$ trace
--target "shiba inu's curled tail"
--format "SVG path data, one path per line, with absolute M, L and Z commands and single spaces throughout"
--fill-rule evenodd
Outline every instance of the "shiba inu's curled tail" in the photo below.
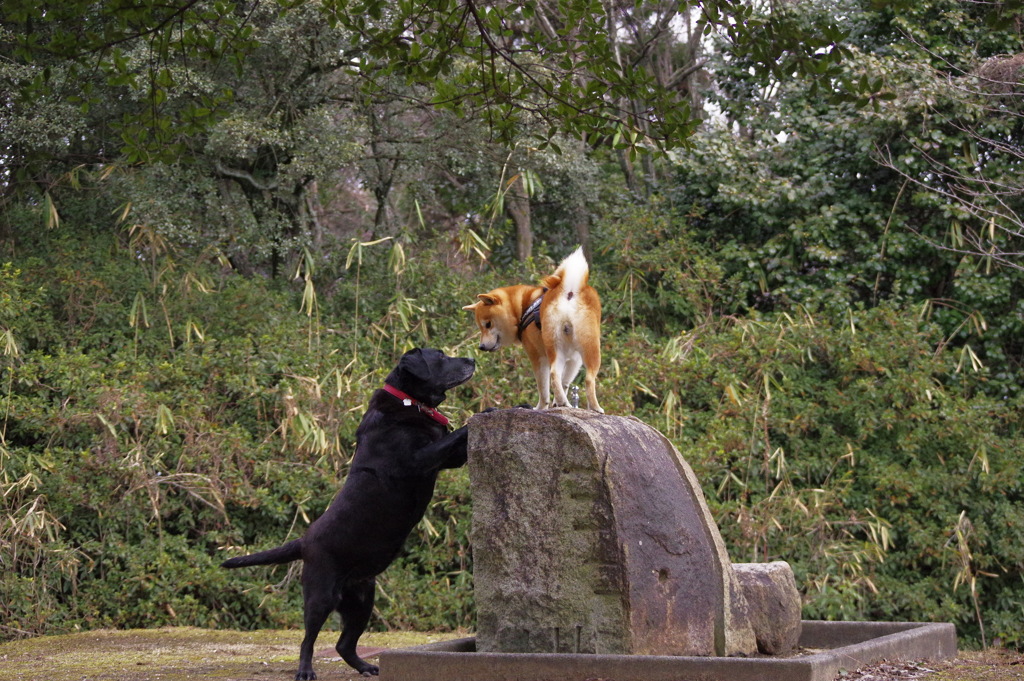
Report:
M 276 548 L 256 553 L 229 559 L 222 563 L 220 567 L 229 568 L 234 568 L 258 565 L 266 565 L 287 563 L 301 558 L 301 541 L 297 539 Z
M 579 247 L 561 262 L 554 274 L 544 278 L 542 282 L 544 286 L 550 290 L 561 284 L 562 288 L 562 294 L 566 299 L 571 300 L 587 285 L 589 277 L 589 267 L 581 246 Z

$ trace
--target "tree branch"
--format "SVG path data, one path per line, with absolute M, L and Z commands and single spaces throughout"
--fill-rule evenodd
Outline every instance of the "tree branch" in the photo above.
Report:
M 276 190 L 279 185 L 277 181 L 265 184 L 259 181 L 248 172 L 242 170 L 230 168 L 223 165 L 219 159 L 215 163 L 215 168 L 218 173 L 224 176 L 248 183 L 254 189 L 267 192 Z

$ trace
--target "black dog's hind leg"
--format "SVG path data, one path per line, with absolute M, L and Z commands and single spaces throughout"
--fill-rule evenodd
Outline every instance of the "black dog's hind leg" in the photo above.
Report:
M 327 619 L 335 609 L 336 602 L 332 596 L 333 587 L 307 565 L 304 570 L 303 577 L 304 614 L 305 634 L 300 648 L 299 668 L 295 676 L 296 681 L 311 681 L 317 679 L 313 666 L 314 646 L 319 633 Z
M 346 584 L 342 589 L 340 601 L 337 608 L 341 615 L 342 633 L 336 646 L 337 651 L 344 661 L 364 676 L 376 676 L 380 673 L 378 666 L 369 663 L 359 657 L 356 650 L 358 640 L 368 625 L 372 612 L 375 593 L 375 577 Z
M 316 604 L 307 604 L 304 615 L 305 625 L 305 635 L 300 647 L 300 655 L 299 668 L 295 676 L 296 681 L 311 681 L 317 678 L 313 668 L 312 660 L 316 639 L 323 625 L 334 609 L 329 604 L 325 607 L 318 603 Z

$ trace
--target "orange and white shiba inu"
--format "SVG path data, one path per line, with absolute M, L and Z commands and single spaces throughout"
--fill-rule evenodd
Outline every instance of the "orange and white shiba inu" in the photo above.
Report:
M 596 396 L 596 379 L 601 363 L 600 336 L 601 303 L 597 291 L 588 285 L 589 267 L 581 247 L 564 259 L 553 274 L 543 278 L 541 286 L 520 285 L 498 288 L 478 296 L 479 301 L 462 309 L 472 310 L 481 333 L 480 350 L 493 351 L 504 345 L 522 344 L 530 359 L 539 390 L 538 410 L 554 406 L 570 406 L 566 391 L 582 365 L 586 368 L 585 388 L 588 408 L 603 413 Z

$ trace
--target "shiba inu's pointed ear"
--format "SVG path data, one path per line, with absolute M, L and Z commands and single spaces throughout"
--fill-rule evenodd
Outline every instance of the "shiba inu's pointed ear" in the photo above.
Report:
M 552 275 L 545 276 L 541 281 L 541 285 L 545 288 L 549 290 L 554 288 L 561 282 L 562 278 L 556 274 Z
M 499 303 L 499 298 L 490 294 L 478 294 L 477 298 L 478 297 L 482 303 L 486 306 L 494 305 Z
M 463 306 L 462 309 L 465 310 L 471 311 L 476 309 L 481 303 L 479 301 L 475 303 L 470 305 Z

